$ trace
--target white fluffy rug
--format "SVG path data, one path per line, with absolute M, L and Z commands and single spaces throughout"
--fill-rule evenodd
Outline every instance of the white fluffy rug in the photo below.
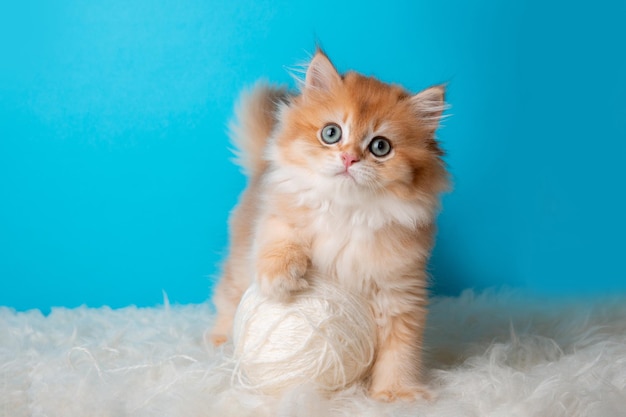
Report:
M 571 416 L 626 417 L 626 297 L 619 297 L 567 302 L 525 297 L 517 293 L 499 291 L 476 295 L 469 291 L 457 298 L 433 299 L 426 341 L 429 384 L 438 397 L 433 402 L 382 404 L 369 400 L 358 387 L 325 398 L 306 387 L 300 387 L 279 398 L 263 397 L 231 383 L 228 348 L 216 350 L 205 343 L 203 334 L 211 326 L 212 314 L 208 305 L 166 306 L 157 308 L 93 309 L 56 309 L 47 317 L 36 311 L 20 313 L 0 307 L 0 415 L 10 417 L 33 416 L 93 417 L 100 416 L 249 416 L 253 417 L 272 416 L 539 416 L 544 417 Z

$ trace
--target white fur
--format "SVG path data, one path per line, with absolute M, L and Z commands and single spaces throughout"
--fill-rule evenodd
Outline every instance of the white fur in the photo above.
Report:
M 388 280 L 388 265 L 383 258 L 377 262 L 373 259 L 363 262 L 363 254 L 369 252 L 365 249 L 376 239 L 376 232 L 393 221 L 409 228 L 431 223 L 437 202 L 426 195 L 423 200 L 405 201 L 387 193 L 382 197 L 353 183 L 349 177 L 343 180 L 322 174 L 312 174 L 309 170 L 291 166 L 273 169 L 266 177 L 268 189 L 298 197 L 298 204 L 311 208 L 310 217 L 304 221 L 302 233 L 313 237 L 312 257 L 318 270 L 325 276 L 332 277 L 345 287 L 367 295 L 376 288 L 387 288 L 394 283 Z M 385 303 L 383 291 L 373 301 L 378 311 L 392 312 L 392 308 L 401 306 Z M 406 285 L 414 285 L 413 280 L 406 280 Z M 428 258 L 425 252 L 421 257 Z
M 329 226 L 336 231 L 336 227 L 357 226 L 364 226 L 376 230 L 392 222 L 396 222 L 407 227 L 431 223 L 438 203 L 433 198 L 425 195 L 419 200 L 403 200 L 388 193 L 382 189 L 375 191 L 357 186 L 349 178 L 341 179 L 327 175 L 311 173 L 309 169 L 290 166 L 272 170 L 267 175 L 266 181 L 271 189 L 284 193 L 298 196 L 298 201 L 300 205 L 318 209 L 322 212 L 333 212 L 336 223 Z M 321 217 L 330 218 L 326 215 Z
M 116 310 L 101 308 L 56 309 L 47 317 L 36 311 L 20 313 L 0 307 L 0 415 L 10 417 L 36 416 L 62 417 L 173 416 L 215 417 L 244 416 L 353 417 L 447 416 L 464 417 L 615 417 L 625 415 L 626 393 L 626 297 L 565 302 L 500 291 L 478 295 L 468 292 L 457 298 L 439 298 L 432 301 L 425 341 L 427 382 L 436 396 L 433 402 L 381 404 L 368 399 L 361 388 L 356 387 L 327 398 L 307 386 L 297 387 L 280 397 L 258 395 L 231 382 L 231 345 L 217 350 L 203 340 L 203 332 L 210 327 L 213 317 L 207 304 L 139 309 L 132 307 Z

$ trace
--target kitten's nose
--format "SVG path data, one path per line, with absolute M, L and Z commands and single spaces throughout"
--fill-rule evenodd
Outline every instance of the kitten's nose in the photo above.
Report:
M 341 153 L 341 158 L 343 162 L 345 167 L 348 168 L 355 163 L 359 161 L 359 158 L 353 155 L 346 153 Z

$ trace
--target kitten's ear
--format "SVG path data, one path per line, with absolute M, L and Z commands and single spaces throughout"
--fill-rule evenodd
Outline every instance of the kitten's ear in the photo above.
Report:
M 337 85 L 341 83 L 341 76 L 324 52 L 318 49 L 315 55 L 309 64 L 306 74 L 304 90 L 315 90 L 328 91 Z
M 447 106 L 445 102 L 445 86 L 439 85 L 424 90 L 416 94 L 410 98 L 413 107 L 419 117 L 429 129 L 436 130 L 442 117 L 443 111 L 446 110 Z

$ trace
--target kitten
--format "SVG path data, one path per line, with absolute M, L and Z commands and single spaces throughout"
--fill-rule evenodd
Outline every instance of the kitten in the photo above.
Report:
M 314 271 L 365 297 L 375 315 L 378 326 L 378 351 L 369 380 L 371 397 L 387 401 L 429 396 L 420 379 L 422 336 L 426 320 L 427 292 L 427 263 L 433 243 L 434 225 L 440 194 L 448 187 L 448 176 L 442 158 L 443 153 L 434 136 L 444 109 L 444 88 L 436 85 L 413 96 L 403 89 L 353 72 L 340 75 L 326 55 L 319 49 L 310 62 L 299 96 L 261 83 L 241 101 L 231 136 L 239 150 L 239 162 L 249 177 L 249 183 L 231 217 L 230 224 L 231 239 L 230 253 L 214 298 L 218 314 L 211 338 L 214 344 L 222 344 L 230 336 L 233 318 L 238 302 L 254 278 L 264 294 L 287 300 L 291 294 L 308 286 L 308 272 Z

